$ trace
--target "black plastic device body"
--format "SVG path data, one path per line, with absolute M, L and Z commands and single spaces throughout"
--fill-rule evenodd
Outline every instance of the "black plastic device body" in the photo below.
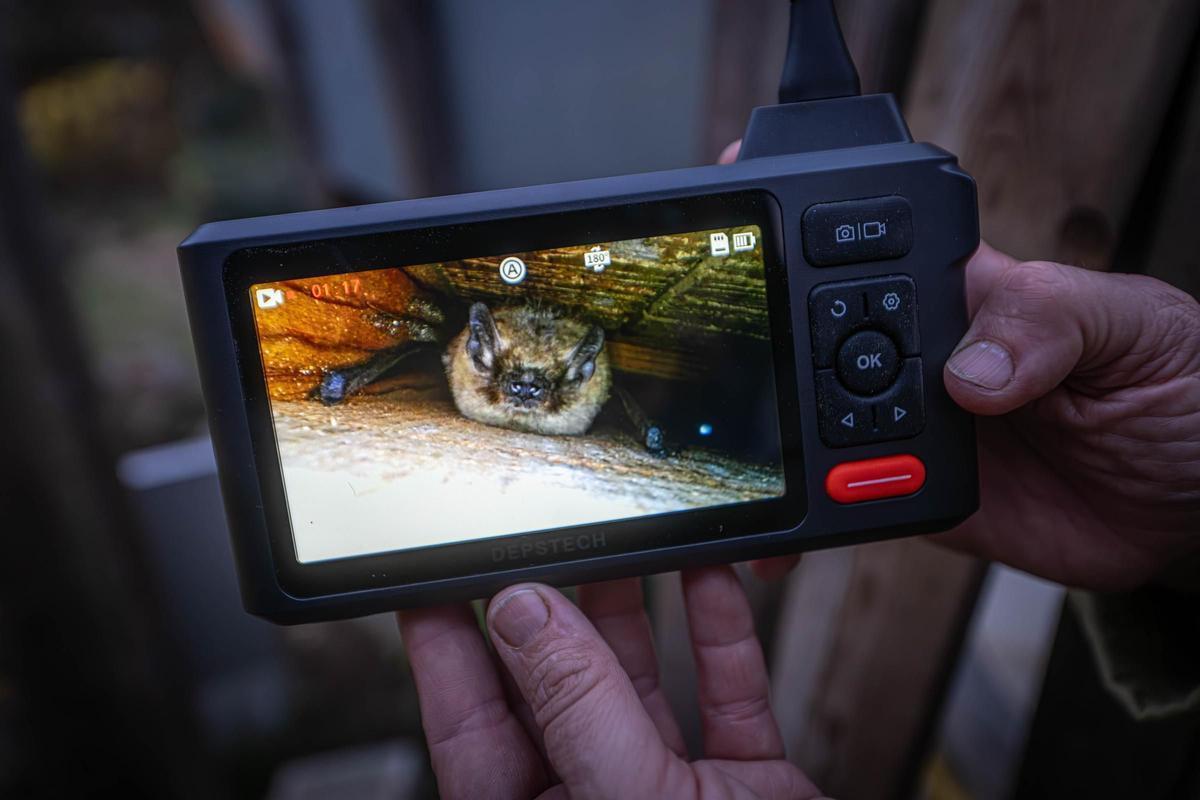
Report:
M 963 266 L 980 242 L 975 185 L 952 155 L 934 146 L 913 142 L 891 96 L 878 95 L 811 101 L 755 110 L 738 161 L 731 164 L 207 224 L 179 246 L 180 264 L 245 608 L 279 623 L 307 622 L 486 596 L 517 581 L 539 581 L 567 585 L 717 562 L 729 562 L 949 529 L 977 510 L 978 483 L 973 419 L 954 404 L 943 387 L 942 367 L 967 327 Z M 663 533 L 655 518 L 588 527 L 586 541 L 568 546 L 577 529 L 538 532 L 396 554 L 301 565 L 288 549 L 287 517 L 270 473 L 279 467 L 265 412 L 258 351 L 238 304 L 249 302 L 246 252 L 285 253 L 315 242 L 335 242 L 353 268 L 355 245 L 399 237 L 426 258 L 456 257 L 454 238 L 510 237 L 490 252 L 555 241 L 519 241 L 524 230 L 553 228 L 557 219 L 574 228 L 647 236 L 668 217 L 700 220 L 745 206 L 767 217 L 773 259 L 782 269 L 774 284 L 777 351 L 791 360 L 781 383 L 781 414 L 788 414 L 788 492 L 799 500 L 778 514 L 760 514 L 741 528 L 698 515 L 695 536 L 676 526 Z M 889 390 L 874 400 L 845 391 L 835 364 L 854 335 L 872 331 L 882 308 L 900 312 L 907 328 L 880 328 L 896 344 L 904 393 Z M 924 471 L 917 490 L 898 496 L 849 502 L 829 485 L 838 465 L 868 463 L 894 456 L 912 457 Z M 603 534 L 630 524 L 628 536 Z

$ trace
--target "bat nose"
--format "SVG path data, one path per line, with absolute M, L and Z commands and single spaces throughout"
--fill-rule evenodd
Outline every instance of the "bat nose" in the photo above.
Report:
M 526 371 L 510 379 L 507 388 L 509 395 L 515 399 L 523 402 L 538 401 L 542 398 L 547 388 L 546 381 L 533 373 Z

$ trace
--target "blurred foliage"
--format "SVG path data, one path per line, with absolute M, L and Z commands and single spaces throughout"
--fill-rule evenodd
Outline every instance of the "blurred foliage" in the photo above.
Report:
M 12 77 L 19 86 L 29 85 L 41 78 L 74 65 L 112 57 L 181 59 L 203 48 L 202 33 L 196 24 L 191 3 L 186 0 L 106 0 L 102 3 L 89 0 L 0 0 L 0 46 L 7 55 Z
M 21 94 L 19 116 L 23 134 L 33 156 L 43 168 L 57 177 L 102 179 L 121 183 L 148 177 L 161 178 L 166 159 L 175 151 L 178 138 L 169 106 L 169 77 L 163 65 L 152 61 L 110 58 L 74 66 L 34 83 Z
M 5 66 L 18 94 L 18 115 L 27 150 L 44 187 L 53 260 L 62 265 L 104 405 L 98 410 L 116 448 L 121 451 L 199 434 L 204 430 L 203 409 L 173 248 L 196 226 L 208 220 L 297 210 L 311 204 L 303 159 L 278 92 L 220 60 L 220 47 L 208 40 L 191 4 L 182 0 L 118 0 L 101 4 L 79 0 L 51 0 L 35 3 L 0 0 L 0 35 L 7 57 Z

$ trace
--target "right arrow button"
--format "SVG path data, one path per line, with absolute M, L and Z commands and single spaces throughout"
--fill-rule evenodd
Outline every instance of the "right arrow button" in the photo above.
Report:
M 909 438 L 920 433 L 924 426 L 924 405 L 922 363 L 921 358 L 910 358 L 903 361 L 896 382 L 875 403 L 875 421 L 880 440 Z

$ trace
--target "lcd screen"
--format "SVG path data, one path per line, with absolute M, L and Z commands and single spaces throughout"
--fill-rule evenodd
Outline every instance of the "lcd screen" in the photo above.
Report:
M 310 563 L 552 529 L 778 499 L 786 494 L 762 232 L 756 224 L 404 266 L 345 272 L 330 264 L 330 275 L 255 283 L 249 290 L 296 557 Z

